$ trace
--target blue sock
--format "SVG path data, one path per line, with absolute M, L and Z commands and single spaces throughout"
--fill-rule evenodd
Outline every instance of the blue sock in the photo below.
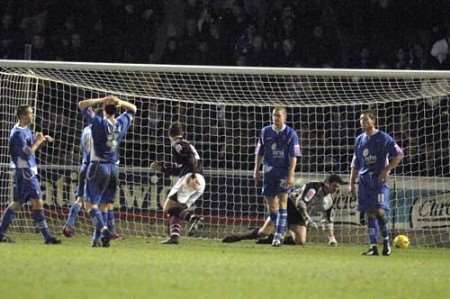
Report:
M 93 208 L 95 209 L 91 209 L 91 210 L 89 213 L 94 227 L 94 231 L 97 231 L 101 233 L 103 229 L 105 226 L 104 217 L 103 219 L 102 212 L 97 208 Z
M 50 234 L 48 226 L 43 210 L 33 210 L 31 214 L 33 219 L 36 223 L 37 227 L 43 236 L 45 240 L 52 238 L 52 235 Z
M 287 209 L 284 209 L 280 208 L 279 211 L 276 224 L 276 237 L 279 239 L 281 239 L 284 235 L 286 231 L 287 221 Z
M 104 222 L 107 227 L 108 217 L 108 212 L 106 211 L 101 211 L 101 212 L 103 219 Z
M 76 223 L 76 220 L 81 209 L 81 204 L 77 203 L 76 203 L 72 205 L 69 211 L 68 220 L 67 218 L 66 225 L 69 226 L 74 227 Z
M 108 213 L 108 217 L 107 224 L 108 228 L 111 233 L 116 234 L 115 221 L 115 217 L 114 212 L 113 210 L 109 210 Z
M 276 224 L 278 216 L 278 210 L 277 211 L 271 212 L 270 211 L 270 216 L 269 216 L 271 221 L 274 226 L 276 226 Z
M 0 236 L 3 236 L 6 232 L 10 224 L 14 219 L 16 215 L 15 211 L 9 207 L 4 211 L 3 215 L 2 220 L 0 227 Z
M 99 240 L 101 236 L 101 231 L 96 228 L 95 227 L 93 232 L 92 239 L 95 240 Z
M 377 244 L 378 230 L 378 226 L 377 219 L 374 217 L 369 217 L 368 222 L 368 227 L 369 241 L 371 246 L 373 246 Z
M 386 218 L 386 216 L 377 216 L 377 219 L 380 230 L 382 236 L 384 241 L 386 240 L 387 242 L 389 239 L 389 235 L 388 222 Z

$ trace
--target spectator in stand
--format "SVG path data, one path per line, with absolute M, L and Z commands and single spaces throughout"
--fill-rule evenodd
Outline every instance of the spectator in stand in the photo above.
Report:
M 450 65 L 448 57 L 449 51 L 449 41 L 450 37 L 448 36 L 436 41 L 433 45 L 431 50 L 430 53 L 433 58 L 432 60 L 432 64 L 433 68 L 440 69 L 445 69 L 449 67 Z
M 238 39 L 234 47 L 235 55 L 248 55 L 256 32 L 256 24 L 252 23 L 249 23 L 244 32 Z
M 369 50 L 367 47 L 363 47 L 360 52 L 359 55 L 358 59 L 354 62 L 353 67 L 358 68 L 369 68 L 373 67 L 373 64 L 370 51 Z
M 394 68 L 397 69 L 408 69 L 409 67 L 409 63 L 408 59 L 407 54 L 404 48 L 399 48 L 396 53 L 396 60 L 394 64 Z
M 51 60 L 55 58 L 51 50 L 47 45 L 45 37 L 39 34 L 37 34 L 33 36 L 32 41 L 32 52 L 31 59 L 34 60 Z
M 227 61 L 231 55 L 228 51 L 221 33 L 220 28 L 216 23 L 212 23 L 209 27 L 207 38 L 210 51 L 211 58 L 214 65 L 227 65 Z
M 161 58 L 161 63 L 164 64 L 185 64 L 184 56 L 182 52 L 178 47 L 178 44 L 176 39 L 174 38 L 170 38 L 167 42 L 166 49 L 165 49 Z
M 329 64 L 333 60 L 332 57 L 336 55 L 335 50 L 334 51 L 336 42 L 329 36 L 325 36 L 324 29 L 322 26 L 319 25 L 314 27 L 312 39 L 308 43 L 308 58 L 310 66 L 319 67 L 325 64 Z
M 297 57 L 295 49 L 295 41 L 291 39 L 286 39 L 282 41 L 281 53 L 279 55 L 277 65 L 279 66 L 286 67 L 290 67 L 294 66 L 297 60 Z
M 192 61 L 191 59 L 192 64 L 199 65 L 209 65 L 213 64 L 213 62 L 209 49 L 208 41 L 204 39 L 202 39 L 198 41 L 196 50 L 192 53 L 189 54 L 192 55 Z
M 13 44 L 13 40 L 9 38 L 5 38 L 1 40 L 0 41 L 0 59 L 10 59 L 23 58 L 21 57 L 17 57 L 17 52 L 15 48 L 14 50 Z
M 251 66 L 266 66 L 268 62 L 267 59 L 267 46 L 264 39 L 262 35 L 258 34 L 256 35 L 255 35 L 252 41 L 248 55 L 248 65 Z
M 410 51 L 410 68 L 414 70 L 417 70 L 426 69 L 428 66 L 427 56 L 426 56 L 422 45 L 417 43 L 413 45 L 411 50 Z
M 196 19 L 192 18 L 186 19 L 184 33 L 183 37 L 179 40 L 179 44 L 180 48 L 185 53 L 184 58 L 185 64 L 193 64 L 193 58 L 192 53 L 198 49 L 198 42 L 200 38 Z

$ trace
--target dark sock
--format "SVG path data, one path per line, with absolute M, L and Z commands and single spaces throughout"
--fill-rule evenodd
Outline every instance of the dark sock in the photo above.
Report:
M 48 240 L 52 238 L 52 235 L 50 234 L 48 226 L 43 210 L 33 210 L 32 213 L 32 217 L 35 222 L 37 226 L 37 227 L 43 236 L 45 240 Z
M 108 216 L 107 221 L 107 225 L 109 230 L 114 234 L 116 234 L 115 217 L 114 212 L 113 210 L 109 210 L 107 213 Z
M 375 246 L 377 244 L 378 232 L 378 226 L 377 219 L 374 217 L 369 217 L 368 222 L 368 226 L 369 242 L 371 246 Z
M 384 241 L 386 240 L 387 242 L 389 239 L 389 235 L 388 222 L 385 216 L 385 215 L 381 216 L 377 216 L 378 223 L 380 230 L 382 236 Z
M 16 215 L 15 211 L 11 208 L 9 207 L 4 211 L 3 215 L 2 220 L 0 227 L 0 236 L 3 236 L 6 232 L 10 224 L 14 219 Z

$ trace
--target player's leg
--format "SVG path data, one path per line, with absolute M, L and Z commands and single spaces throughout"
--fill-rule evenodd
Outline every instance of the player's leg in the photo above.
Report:
M 307 233 L 306 225 L 302 225 L 294 224 L 289 226 L 289 230 L 292 231 L 295 237 L 295 239 L 294 240 L 296 245 L 305 245 L 306 241 Z
M 13 180 L 14 178 L 13 200 L 8 206 L 3 213 L 1 221 L 0 230 L 0 242 L 11 242 L 11 239 L 5 235 L 9 226 L 16 216 L 16 212 L 20 211 L 22 205 L 25 201 L 24 200 L 26 195 L 25 184 L 25 180 L 23 176 L 22 170 L 18 169 L 19 170 L 14 171 L 14 175 Z
M 102 200 L 105 204 L 104 215 L 104 220 L 107 225 L 108 229 L 111 233 L 111 238 L 116 239 L 121 238 L 117 232 L 116 228 L 116 224 L 114 210 L 114 202 L 118 187 L 118 167 L 114 164 L 111 169 L 111 178 L 109 184 L 104 192 Z
M 11 224 L 15 217 L 17 212 L 21 210 L 21 208 L 22 204 L 20 202 L 16 201 L 12 201 L 4 211 L 1 219 L 0 230 L 0 242 L 13 242 L 13 240 L 6 235 L 7 230 L 10 224 Z
M 32 217 L 35 222 L 37 227 L 41 233 L 44 238 L 45 242 L 45 244 L 59 244 L 62 242 L 61 241 L 57 239 L 50 233 L 48 225 L 46 219 L 43 208 L 43 203 L 42 199 L 38 198 L 33 198 L 35 199 L 31 199 L 32 207 L 32 214 L 31 212 Z
M 365 252 L 363 252 L 363 255 L 370 256 L 375 256 L 379 255 L 377 246 L 379 230 L 377 218 L 376 216 L 377 214 L 376 210 L 372 209 L 370 209 L 370 210 L 366 212 L 367 216 L 368 235 L 369 239 L 369 249 Z
M 360 176 L 358 186 L 358 208 L 360 212 L 365 214 L 367 218 L 367 228 L 369 244 L 369 249 L 361 254 L 368 256 L 377 256 L 378 254 L 377 242 L 378 230 L 378 225 L 376 217 L 373 209 L 376 205 L 377 199 L 377 194 L 376 189 L 374 192 L 374 180 L 377 179 L 369 176 Z
M 378 224 L 381 235 L 383 239 L 383 250 L 382 252 L 384 256 L 390 256 L 392 251 L 390 246 L 389 233 L 387 212 L 389 209 L 389 190 L 387 186 L 383 185 L 378 195 L 378 201 L 377 208 L 375 211 Z
M 278 194 L 277 195 L 279 205 L 278 212 L 277 220 L 275 226 L 275 232 L 274 239 L 272 243 L 272 245 L 276 247 L 280 246 L 286 232 L 287 226 L 287 206 L 288 194 L 283 192 Z
M 188 235 L 190 236 L 194 235 L 196 231 L 198 231 L 202 224 L 203 217 L 195 214 L 195 202 L 203 195 L 206 185 L 204 177 L 200 174 L 196 174 L 195 178 L 194 180 L 190 179 L 187 183 L 188 189 L 184 197 L 178 197 L 178 202 L 183 203 L 188 207 L 180 213 L 180 216 L 183 220 L 188 222 Z
M 86 179 L 87 165 L 83 164 L 80 170 L 79 175 L 79 183 L 77 187 L 76 194 L 76 201 L 72 205 L 69 211 L 68 217 L 66 222 L 63 228 L 63 232 L 64 236 L 68 237 L 72 237 L 75 231 L 74 229 L 78 215 L 82 208 L 83 204 L 83 198 L 85 195 L 85 183 Z
M 169 238 L 162 242 L 162 244 L 178 244 L 181 231 L 181 221 L 180 214 L 183 209 L 185 209 L 185 206 L 177 202 L 176 198 L 178 194 L 173 194 L 165 200 L 163 209 L 163 213 L 169 217 Z
M 19 197 L 25 202 L 31 199 L 31 204 L 32 210 L 31 215 L 35 223 L 37 228 L 41 233 L 44 238 L 46 244 L 58 244 L 62 242 L 51 235 L 49 230 L 43 208 L 43 202 L 41 198 L 42 194 L 41 190 L 40 183 L 37 176 L 32 173 L 30 169 L 22 169 L 22 193 Z
M 236 234 L 230 235 L 223 238 L 222 242 L 227 243 L 238 242 L 244 240 L 252 240 L 268 236 L 269 235 L 273 232 L 273 227 L 270 217 L 267 217 L 267 218 L 263 225 L 259 228 L 255 228 L 246 233 Z
M 181 222 L 184 220 L 188 221 L 194 219 L 191 217 L 194 217 L 190 208 L 203 194 L 205 189 L 205 181 L 203 176 L 197 173 L 195 179 L 191 178 L 191 173 L 187 173 L 184 177 L 180 178 L 172 188 L 164 205 L 163 209 L 165 214 L 169 215 L 169 232 L 170 236 L 168 240 L 164 241 L 163 244 L 177 244 L 181 230 Z
M 86 208 L 90 216 L 93 226 L 92 246 L 97 247 L 101 245 L 100 240 L 103 234 L 107 236 L 110 235 L 105 221 L 101 211 L 99 208 L 102 198 L 110 179 L 110 171 L 105 165 L 98 162 L 92 162 L 88 167 L 86 183 Z
M 65 224 L 64 224 L 62 232 L 65 237 L 71 237 L 74 235 L 75 231 L 74 226 L 75 228 L 77 218 L 82 208 L 83 204 L 83 200 L 81 197 L 77 197 L 75 202 L 74 202 L 69 210 L 69 213 Z

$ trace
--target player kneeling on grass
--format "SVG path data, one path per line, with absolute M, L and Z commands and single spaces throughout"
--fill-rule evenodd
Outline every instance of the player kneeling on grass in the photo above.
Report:
M 17 211 L 21 209 L 22 205 L 31 200 L 32 211 L 31 215 L 36 224 L 38 229 L 42 234 L 45 240 L 45 244 L 58 244 L 62 242 L 51 235 L 43 210 L 43 202 L 41 198 L 42 194 L 38 177 L 38 173 L 35 153 L 42 144 L 46 142 L 53 142 L 53 138 L 49 136 L 38 133 L 34 136 L 29 126 L 33 119 L 33 110 L 30 106 L 26 105 L 17 107 L 17 116 L 19 121 L 13 128 L 10 135 L 9 144 L 11 160 L 11 164 L 14 170 L 14 196 L 13 200 L 4 211 L 0 228 L 0 242 L 12 242 L 12 240 L 5 235 L 8 227 L 15 217 Z
M 196 200 L 200 198 L 204 192 L 205 188 L 205 180 L 202 174 L 200 158 L 194 146 L 184 139 L 181 125 L 176 123 L 171 126 L 168 133 L 171 144 L 174 164 L 164 167 L 161 162 L 154 161 L 150 166 L 151 171 L 163 172 L 166 175 L 177 175 L 178 179 L 170 191 L 164 204 L 163 209 L 164 215 L 169 215 L 169 231 L 170 235 L 168 239 L 162 242 L 162 244 L 178 244 L 181 230 L 181 220 L 189 221 L 189 230 L 193 229 L 201 219 L 199 216 L 193 214 L 192 206 Z
M 290 191 L 288 197 L 288 227 L 291 233 L 284 240 L 285 244 L 292 244 L 303 245 L 306 243 L 307 231 L 307 225 L 317 228 L 317 224 L 312 220 L 308 212 L 308 208 L 312 205 L 318 205 L 321 211 L 322 224 L 328 228 L 328 244 L 331 246 L 336 246 L 337 242 L 334 235 L 333 214 L 333 198 L 341 185 L 346 183 L 337 175 L 331 175 L 326 178 L 324 182 L 310 182 L 299 188 L 295 188 Z M 260 239 L 257 243 L 272 243 L 271 236 L 273 227 L 269 218 L 261 228 L 257 228 L 246 234 L 231 235 L 224 238 L 223 242 L 227 243 L 231 242 L 235 242 L 248 239 Z

